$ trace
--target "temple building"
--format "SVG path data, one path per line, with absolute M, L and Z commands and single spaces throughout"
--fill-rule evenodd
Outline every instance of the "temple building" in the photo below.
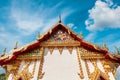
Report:
M 49 31 L 44 34 L 43 33 L 41 36 L 39 32 L 38 35 L 37 40 L 33 42 L 28 44 L 21 47 L 17 47 L 17 43 L 16 45 L 9 55 L 5 55 L 5 52 L 7 51 L 4 50 L 0 58 L 0 64 L 6 71 L 6 80 L 116 80 L 116 68 L 119 66 L 120 62 L 120 58 L 119 56 L 109 52 L 107 46 L 104 44 L 102 47 L 86 41 L 82 39 L 82 34 L 79 34 L 79 35 L 74 32 L 69 28 L 61 22 L 58 22 L 57 24 L 52 27 Z

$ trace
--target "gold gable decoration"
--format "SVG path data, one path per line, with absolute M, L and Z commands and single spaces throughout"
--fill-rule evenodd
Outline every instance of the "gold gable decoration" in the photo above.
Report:
M 6 52 L 6 48 L 5 48 L 0 56 L 1 57 L 5 56 Z
M 83 73 L 83 71 L 82 64 L 80 60 L 81 60 L 80 50 L 79 49 L 81 48 L 77 47 L 77 55 L 78 61 L 80 72 L 79 71 L 78 76 L 82 79 L 85 77 Z
M 89 78 L 91 78 L 91 80 L 98 80 L 98 79 L 101 75 L 105 80 L 109 80 L 108 70 L 107 72 L 105 69 L 105 72 L 103 72 L 97 67 L 97 63 L 96 60 L 92 59 L 89 61 L 91 61 L 95 68 L 94 72 L 90 74 L 89 73 Z
M 41 37 L 40 32 L 38 32 L 37 39 L 40 39 Z
M 76 46 L 80 46 L 80 42 L 79 41 L 69 40 L 67 41 L 61 41 L 63 42 L 55 41 L 46 41 L 41 43 L 41 46 L 47 47 L 56 46 L 67 46 L 65 47 L 69 46 L 73 46 L 72 47 Z
M 65 47 L 58 46 L 60 47 L 56 47 L 59 51 L 60 53 L 61 55 L 63 51 L 63 50 Z M 49 47 L 48 48 L 50 52 L 50 54 L 52 54 L 55 47 Z M 72 54 L 73 48 L 74 47 L 66 47 L 70 53 L 71 54 Z
M 54 47 L 48 47 L 48 48 L 50 52 L 50 54 L 52 54 L 54 49 Z
M 32 74 L 28 72 L 28 68 L 30 64 L 30 62 L 27 62 L 23 70 L 19 73 L 18 72 L 16 76 L 16 73 L 14 73 L 15 77 L 14 75 L 13 80 L 19 80 L 21 78 L 24 80 L 28 80 L 32 78 L 34 76 Z
M 72 54 L 73 48 L 74 47 L 67 47 L 68 51 L 69 49 L 70 54 Z
M 41 79 L 42 79 L 45 73 L 46 72 L 42 72 L 44 61 L 44 53 L 43 48 L 40 49 L 43 51 L 41 54 L 42 55 L 40 63 L 39 72 L 38 78 Z
M 61 54 L 62 54 L 63 48 L 64 47 L 58 47 L 58 49 L 60 53 Z
M 55 46 L 56 48 L 56 46 L 59 47 L 64 47 L 62 46 L 66 47 L 71 46 L 72 47 L 76 46 L 80 46 L 80 42 L 76 40 L 73 40 L 75 39 L 71 37 L 67 32 L 60 30 L 59 29 L 56 33 L 52 34 L 51 33 L 51 37 L 45 41 L 41 42 L 40 46 L 47 47 Z
M 19 48 L 18 47 L 18 42 L 16 42 L 14 48 L 15 49 Z

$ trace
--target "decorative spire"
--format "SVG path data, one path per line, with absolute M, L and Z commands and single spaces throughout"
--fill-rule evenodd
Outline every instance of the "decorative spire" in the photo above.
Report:
M 5 48 L 2 53 L 0 57 L 1 57 L 5 56 L 6 50 L 6 48 Z
M 18 40 L 15 44 L 14 49 L 17 49 L 18 47 Z
M 61 13 L 59 16 L 59 23 L 61 23 Z
M 119 51 L 117 47 L 115 47 L 116 51 L 116 55 L 119 55 Z
M 40 39 L 41 36 L 39 31 L 38 34 L 37 39 Z
M 83 38 L 82 32 L 81 31 L 79 35 L 81 37 L 79 38 Z
M 108 48 L 105 42 L 103 42 L 103 49 L 108 50 Z

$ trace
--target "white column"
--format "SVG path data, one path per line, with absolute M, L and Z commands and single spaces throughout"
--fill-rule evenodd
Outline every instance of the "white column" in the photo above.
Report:
M 23 70 L 25 65 L 25 61 L 24 60 L 22 61 L 21 62 L 18 72 L 19 73 Z
M 8 78 L 8 80 L 12 80 L 13 76 L 13 74 L 10 74 Z
M 40 60 L 37 60 L 36 63 L 35 72 L 34 73 L 34 77 L 30 80 L 38 80 L 38 76 L 40 64 Z
M 97 62 L 97 66 L 102 72 L 106 72 L 105 71 L 102 64 L 98 58 Z
M 29 66 L 28 69 L 28 70 L 31 74 L 33 71 L 34 65 L 34 61 L 32 61 Z
M 108 72 L 109 78 L 111 80 L 115 80 L 115 79 L 112 72 Z
M 81 61 L 82 69 L 83 69 L 84 79 L 81 80 L 89 80 L 88 75 L 85 64 L 85 62 L 82 58 L 80 61 Z
M 89 61 L 91 60 L 87 60 L 87 63 L 90 73 L 93 73 L 95 69 L 94 65 Z

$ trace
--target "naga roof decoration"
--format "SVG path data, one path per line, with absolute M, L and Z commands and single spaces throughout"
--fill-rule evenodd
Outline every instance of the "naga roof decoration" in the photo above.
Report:
M 20 47 L 22 48 L 17 48 L 13 50 L 11 54 L 2 56 L 1 58 L 0 56 L 0 65 L 4 65 L 4 64 L 9 62 L 15 59 L 16 59 L 17 55 L 18 55 L 26 51 L 28 51 L 40 46 L 41 42 L 45 41 L 49 38 L 50 38 L 51 33 L 52 34 L 57 30 L 62 28 L 64 30 L 72 37 L 75 38 L 73 39 L 80 42 L 80 45 L 78 46 L 81 46 L 89 50 L 99 52 L 105 54 L 105 58 L 115 61 L 119 63 L 120 63 L 120 57 L 113 54 L 109 54 L 108 50 L 106 50 L 96 45 L 86 41 L 82 39 L 82 37 L 75 33 L 62 23 L 58 22 L 60 23 L 58 23 L 46 33 L 40 36 L 38 36 L 40 37 L 36 39 L 38 40 L 27 45 Z

